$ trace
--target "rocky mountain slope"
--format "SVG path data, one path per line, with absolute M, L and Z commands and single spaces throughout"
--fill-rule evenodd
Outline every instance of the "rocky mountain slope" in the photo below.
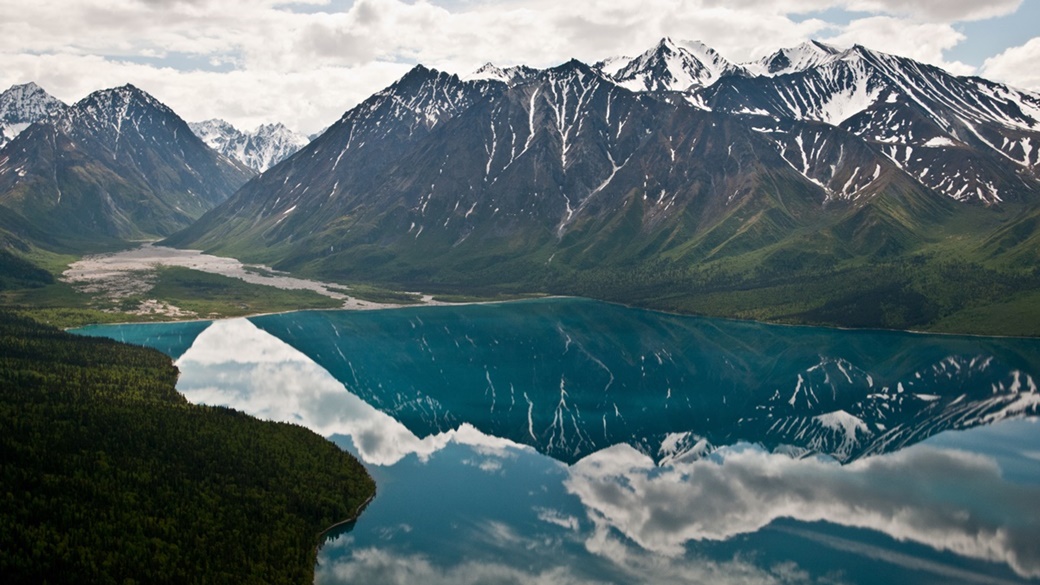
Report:
M 58 114 L 67 109 L 67 105 L 51 95 L 34 83 L 30 82 L 22 85 L 15 85 L 0 94 L 0 149 L 34 122 L 45 120 L 51 116 Z
M 192 133 L 185 122 L 170 109 L 136 87 L 127 86 L 95 92 L 61 112 L 28 127 L 0 151 L 0 206 L 12 225 L 24 225 L 13 234 L 38 242 L 24 226 L 51 235 L 50 248 L 60 241 L 67 247 L 93 247 L 106 242 L 164 236 L 184 227 L 228 197 L 253 174 L 247 168 L 214 152 Z
M 813 43 L 780 51 L 756 64 L 734 65 L 702 44 L 664 40 L 634 59 L 608 59 L 593 67 L 574 60 L 554 68 L 513 75 L 488 68 L 469 81 L 421 67 L 347 113 L 332 129 L 281 166 L 248 186 L 171 242 L 277 263 L 280 268 L 436 290 L 541 290 L 584 294 L 668 308 L 763 317 L 732 305 L 742 295 L 707 298 L 703 292 L 754 291 L 742 307 L 768 306 L 769 317 L 888 326 L 933 323 L 959 311 L 1037 289 L 1026 267 L 1039 258 L 1033 242 L 1040 185 L 1040 96 L 976 78 L 956 77 L 934 67 L 857 46 L 846 50 Z M 996 283 L 961 294 L 953 291 L 956 269 L 945 266 L 953 258 Z M 808 278 L 830 283 L 824 296 L 809 300 L 797 287 Z
M 257 172 L 263 172 L 296 152 L 310 141 L 306 136 L 292 131 L 281 123 L 264 124 L 251 132 L 241 131 L 224 120 L 212 119 L 208 121 L 189 123 L 191 130 L 209 146 L 220 153 L 247 166 Z

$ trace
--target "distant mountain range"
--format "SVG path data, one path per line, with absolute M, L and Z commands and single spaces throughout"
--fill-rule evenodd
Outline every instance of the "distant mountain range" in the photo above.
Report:
M 278 267 L 347 280 L 363 280 L 434 290 L 535 290 L 581 294 L 677 310 L 843 324 L 902 327 L 931 326 L 959 312 L 1038 289 L 1032 269 L 1040 258 L 1036 228 L 1040 223 L 1040 96 L 977 78 L 953 76 L 939 68 L 857 46 L 845 50 L 814 42 L 779 51 L 755 63 L 733 64 L 702 43 L 664 40 L 633 59 L 611 58 L 591 66 L 575 60 L 550 69 L 484 67 L 465 79 L 421 66 L 351 110 L 321 136 L 278 167 L 266 173 L 168 242 L 275 263 Z M 992 277 L 991 286 L 971 281 L 960 273 Z
M 239 130 L 227 122 L 219 119 L 212 119 L 201 122 L 189 123 L 189 128 L 208 145 L 218 152 L 245 165 L 258 172 L 263 172 L 293 154 L 309 142 L 308 136 L 294 132 L 280 123 L 260 125 L 255 131 L 247 132 Z

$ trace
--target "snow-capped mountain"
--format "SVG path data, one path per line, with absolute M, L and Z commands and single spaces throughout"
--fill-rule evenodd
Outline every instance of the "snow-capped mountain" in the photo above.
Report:
M 203 236 L 210 237 L 219 231 L 221 240 L 231 237 L 229 232 L 251 231 L 263 224 L 274 239 L 294 239 L 297 233 L 313 233 L 312 229 L 374 199 L 376 187 L 393 175 L 385 171 L 399 164 L 401 157 L 449 120 L 484 99 L 499 94 L 508 88 L 503 82 L 488 80 L 463 81 L 458 76 L 435 71 L 420 65 L 415 67 L 398 81 L 345 113 L 340 119 L 282 165 L 250 182 L 222 211 L 210 213 L 189 229 L 167 240 L 174 245 Z M 244 214 L 253 214 L 258 221 L 249 227 L 239 224 L 236 219 Z M 325 198 L 315 198 L 310 194 L 324 192 Z
M 793 181 L 798 177 L 774 154 L 768 163 L 757 161 L 752 149 L 769 153 L 769 145 L 749 128 L 690 107 L 678 107 L 624 89 L 583 63 L 573 60 L 511 88 L 498 81 L 468 81 L 418 67 L 393 86 L 350 111 L 336 125 L 274 173 L 266 173 L 222 208 L 172 240 L 178 242 L 204 234 L 207 242 L 218 244 L 230 227 L 263 234 L 267 242 L 298 242 L 325 232 L 325 222 L 335 219 L 345 237 L 382 240 L 387 247 L 421 242 L 430 237 L 448 244 L 449 252 L 440 259 L 469 263 L 474 255 L 495 254 L 497 238 L 523 237 L 525 248 L 562 241 L 570 234 L 604 241 L 618 228 L 612 215 L 618 208 L 630 205 L 641 210 L 640 221 L 648 230 L 698 200 L 703 183 L 727 186 L 733 207 L 752 201 L 752 184 L 775 171 Z M 347 242 L 324 248 L 320 261 L 334 263 Z M 695 213 L 713 215 L 719 210 L 697 204 Z M 633 183 L 645 188 L 633 194 Z M 253 217 L 246 225 L 236 218 Z M 700 178 L 691 184 L 691 171 Z
M 809 314 L 820 322 L 894 327 L 925 323 L 955 306 L 933 296 L 932 284 L 904 266 L 879 274 L 865 274 L 880 262 L 929 262 L 938 244 L 966 247 L 956 253 L 1000 263 L 995 270 L 1035 265 L 1040 237 L 1040 97 L 977 78 L 956 77 L 933 66 L 859 47 L 842 50 L 814 43 L 783 51 L 768 76 L 735 66 L 705 46 L 665 39 L 637 58 L 591 66 L 575 60 L 519 78 L 493 67 L 482 68 L 482 79 L 465 80 L 420 66 L 359 105 L 283 165 L 268 172 L 170 242 L 215 250 L 252 250 L 285 269 L 305 269 L 337 278 L 361 278 L 418 287 L 498 286 L 555 291 L 629 301 L 650 295 L 655 306 L 682 310 L 691 292 L 742 286 L 796 287 L 795 281 L 832 276 L 839 265 L 849 270 L 811 304 L 785 290 L 767 298 L 786 319 Z M 1002 288 L 977 288 L 978 295 L 1003 294 L 1024 281 L 1012 280 Z
M 827 63 L 842 53 L 842 49 L 816 41 L 808 41 L 794 47 L 781 49 L 759 60 L 741 64 L 743 68 L 753 75 L 764 76 L 776 76 L 785 74 L 801 72 Z
M 209 149 L 172 110 L 147 93 L 131 85 L 95 92 L 59 113 L 30 126 L 0 151 L 0 204 L 37 229 L 60 236 L 67 245 L 89 247 L 112 241 L 166 235 L 183 227 L 220 202 L 251 176 L 246 168 Z
M 798 446 L 812 453 L 826 453 L 845 463 L 864 456 L 894 451 L 946 430 L 958 430 L 1040 413 L 1040 395 L 1035 381 L 1029 374 L 996 362 L 991 355 L 949 355 L 902 378 L 882 384 L 867 371 L 846 360 L 826 359 L 800 373 L 790 394 L 780 392 L 741 421 L 746 428 L 755 428 L 765 442 Z
M 519 84 L 537 74 L 539 70 L 524 66 L 516 66 L 505 68 L 500 68 L 489 62 L 482 66 L 472 73 L 463 78 L 464 81 L 485 80 L 499 81 L 511 86 Z
M 831 47 L 813 45 L 824 58 L 816 64 L 781 76 L 744 78 L 729 77 L 699 93 L 695 100 L 714 110 L 761 117 L 753 125 L 767 132 L 775 132 L 775 120 L 815 120 L 852 133 L 861 138 L 921 185 L 956 200 L 994 204 L 1032 196 L 1040 177 L 1040 95 L 1014 89 L 977 78 L 956 77 L 936 67 L 857 46 L 834 54 Z M 795 169 L 804 169 L 807 153 L 801 153 L 796 161 L 786 157 Z
M 617 62 L 604 61 L 602 66 L 612 70 L 608 75 L 624 88 L 634 91 L 687 91 L 709 86 L 723 76 L 747 74 L 744 70 L 728 61 L 711 48 L 697 41 L 686 41 L 677 43 L 668 38 L 664 38 L 656 45 L 620 68 L 616 67 Z
M 30 82 L 25 84 L 15 85 L 0 94 L 0 148 L 27 128 L 31 123 L 43 120 L 66 109 L 67 105 L 49 94 L 35 83 Z
M 212 119 L 201 122 L 189 123 L 190 129 L 207 144 L 216 151 L 242 163 L 258 172 L 263 172 L 295 153 L 310 141 L 307 136 L 293 131 L 280 123 L 262 125 L 252 132 L 241 131 L 224 120 Z

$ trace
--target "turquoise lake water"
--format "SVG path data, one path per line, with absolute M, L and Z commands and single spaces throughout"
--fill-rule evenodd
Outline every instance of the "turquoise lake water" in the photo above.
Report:
M 377 481 L 378 495 L 354 526 L 336 535 L 320 551 L 317 583 L 1033 583 L 1040 581 L 1040 401 L 1040 341 L 835 330 L 673 316 L 578 299 L 553 299 L 512 303 L 372 311 L 318 311 L 209 322 L 88 327 L 79 331 L 154 347 L 174 357 L 182 373 L 177 387 L 193 402 L 227 405 L 260 417 L 304 424 L 361 458 Z

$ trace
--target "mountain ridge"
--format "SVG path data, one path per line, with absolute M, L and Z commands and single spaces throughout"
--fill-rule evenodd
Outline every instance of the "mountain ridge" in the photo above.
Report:
M 252 131 L 242 131 L 225 121 L 217 118 L 189 124 L 190 129 L 207 144 L 216 151 L 247 166 L 257 172 L 262 173 L 293 154 L 309 142 L 310 138 L 291 130 L 281 123 L 262 124 Z
M 322 277 L 436 291 L 540 291 L 582 295 L 673 310 L 859 326 L 918 327 L 1037 288 L 1034 274 L 1022 270 L 1038 252 L 1027 246 L 1037 222 L 1027 219 L 1040 204 L 1040 183 L 1028 147 L 1040 139 L 1035 96 L 975 78 L 958 78 L 931 66 L 857 46 L 846 50 L 815 44 L 798 50 L 823 55 L 817 62 L 788 51 L 788 72 L 767 77 L 732 65 L 728 73 L 688 85 L 672 72 L 692 62 L 679 44 L 666 39 L 626 64 L 590 65 L 574 59 L 515 81 L 468 80 L 418 66 L 388 88 L 345 113 L 338 127 L 293 156 L 292 165 L 268 173 L 168 242 L 251 259 Z M 958 294 L 945 259 L 953 257 L 1002 283 L 988 292 L 980 286 Z M 796 281 L 810 278 L 833 283 L 818 299 L 798 297 Z M 655 73 L 631 90 L 616 79 L 625 70 Z M 751 297 L 765 309 L 733 308 L 732 302 Z M 1016 222 L 1015 236 L 990 234 L 1005 222 Z M 447 92 L 422 90 L 436 79 L 446 83 Z M 733 287 L 746 293 L 719 297 Z
M 203 249 L 320 277 L 439 292 L 545 292 L 582 295 L 663 309 L 796 322 L 905 328 L 956 327 L 981 310 L 1018 311 L 1040 292 L 1036 241 L 1040 241 L 1040 96 L 977 78 L 953 76 L 939 68 L 856 45 L 848 49 L 812 42 L 777 51 L 755 62 L 736 65 L 702 43 L 663 39 L 633 59 L 607 59 L 591 65 L 575 59 L 548 69 L 486 65 L 465 78 L 417 65 L 390 86 L 373 94 L 292 155 L 259 175 L 183 230 L 168 236 L 166 244 Z M 103 160 L 122 158 L 121 133 L 148 141 L 136 124 L 98 123 L 80 113 L 77 135 L 90 135 Z M 10 180 L 29 167 L 3 159 L 0 178 Z M 150 226 L 147 233 L 173 232 L 167 227 Z M 119 110 L 110 98 L 100 109 Z M 119 167 L 111 175 L 141 171 Z M 18 194 L 0 185 L 9 201 Z M 800 284 L 818 292 L 798 294 Z
M 51 249 L 68 247 L 88 249 L 113 245 L 120 241 L 167 235 L 183 227 L 227 197 L 250 176 L 251 172 L 208 148 L 172 110 L 142 90 L 128 84 L 120 87 L 96 91 L 59 113 L 30 125 L 0 151 L 0 205 L 37 228 L 54 236 L 42 244 Z

